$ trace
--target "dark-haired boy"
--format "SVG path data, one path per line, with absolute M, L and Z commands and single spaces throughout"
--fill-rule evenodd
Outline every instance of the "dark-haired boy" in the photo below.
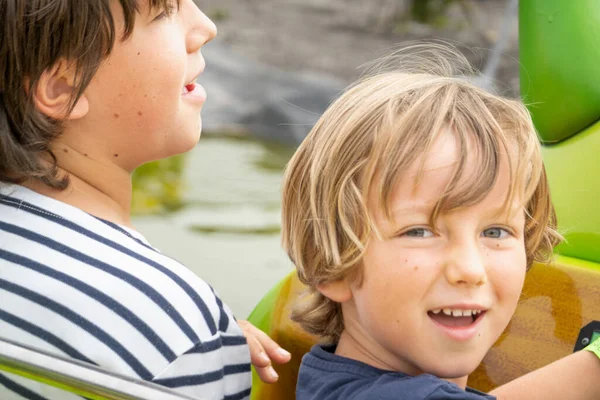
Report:
M 243 331 L 210 286 L 179 263 L 155 250 L 130 224 L 131 173 L 138 165 L 191 150 L 199 140 L 201 123 L 200 111 L 207 95 L 195 81 L 206 65 L 199 49 L 216 35 L 215 25 L 189 0 L 69 0 L 3 0 L 0 4 L 0 222 L 0 335 L 52 352 L 86 361 L 123 374 L 152 381 L 204 399 L 246 399 L 250 393 L 250 355 Z M 0 398 L 66 399 L 73 395 L 2 372 L 0 376 Z M 287 354 L 279 356 L 272 352 L 280 349 L 258 334 L 251 343 L 262 342 L 272 359 L 285 361 Z M 252 356 L 263 368 L 263 375 L 275 374 L 265 353 Z M 246 323 L 244 331 L 252 335 Z

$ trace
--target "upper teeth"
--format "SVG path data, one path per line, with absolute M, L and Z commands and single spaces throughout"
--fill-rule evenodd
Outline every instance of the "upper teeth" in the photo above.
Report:
M 438 314 L 442 311 L 445 315 L 457 317 L 466 316 L 476 315 L 480 314 L 483 310 L 469 310 L 449 309 L 436 309 L 431 311 L 434 314 Z

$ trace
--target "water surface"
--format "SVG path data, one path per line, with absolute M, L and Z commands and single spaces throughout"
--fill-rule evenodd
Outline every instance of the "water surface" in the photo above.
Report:
M 203 137 L 197 147 L 185 156 L 142 167 L 135 175 L 134 225 L 155 246 L 165 253 L 179 260 L 212 285 L 239 318 L 245 318 L 264 294 L 293 268 L 280 245 L 280 189 L 283 169 L 294 149 L 247 139 L 216 137 Z

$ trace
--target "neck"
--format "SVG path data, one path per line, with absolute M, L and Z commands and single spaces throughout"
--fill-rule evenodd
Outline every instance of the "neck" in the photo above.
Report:
M 93 153 L 83 153 L 65 144 L 57 143 L 51 149 L 56 157 L 60 176 L 68 176 L 70 181 L 68 188 L 62 191 L 50 188 L 38 181 L 28 181 L 25 185 L 34 191 L 78 208 L 90 214 L 117 224 L 131 227 L 130 210 L 132 191 L 131 174 L 117 165 L 93 157 Z
M 347 329 L 349 324 L 345 321 L 347 325 L 341 335 L 335 351 L 336 354 L 347 358 L 351 358 L 382 370 L 402 372 L 414 376 L 420 373 L 417 369 L 407 365 L 398 365 L 397 361 L 389 359 L 389 357 L 382 356 L 375 345 L 371 345 L 370 341 L 360 330 L 354 331 L 351 329 Z
M 414 366 L 406 364 L 400 366 L 397 363 L 391 362 L 383 357 L 379 357 L 374 353 L 361 344 L 362 340 L 358 340 L 355 336 L 346 330 L 343 330 L 336 348 L 335 354 L 360 361 L 368 365 L 384 370 L 402 372 L 408 375 L 415 376 L 425 373 Z M 467 385 L 468 376 L 463 377 L 443 379 L 447 381 L 455 384 L 464 390 Z

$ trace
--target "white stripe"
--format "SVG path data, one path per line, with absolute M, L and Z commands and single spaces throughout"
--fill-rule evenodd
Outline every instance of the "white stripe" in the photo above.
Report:
M 202 385 L 196 386 L 186 386 L 175 389 L 179 392 L 189 396 L 195 397 L 200 397 L 207 400 L 222 400 L 224 396 L 225 388 L 225 382 L 222 380 L 218 381 L 212 382 Z
M 225 376 L 224 380 L 225 380 L 224 386 L 225 388 L 224 395 L 233 395 L 241 392 L 248 389 L 247 381 L 251 381 L 252 377 L 251 372 L 244 373 Z

